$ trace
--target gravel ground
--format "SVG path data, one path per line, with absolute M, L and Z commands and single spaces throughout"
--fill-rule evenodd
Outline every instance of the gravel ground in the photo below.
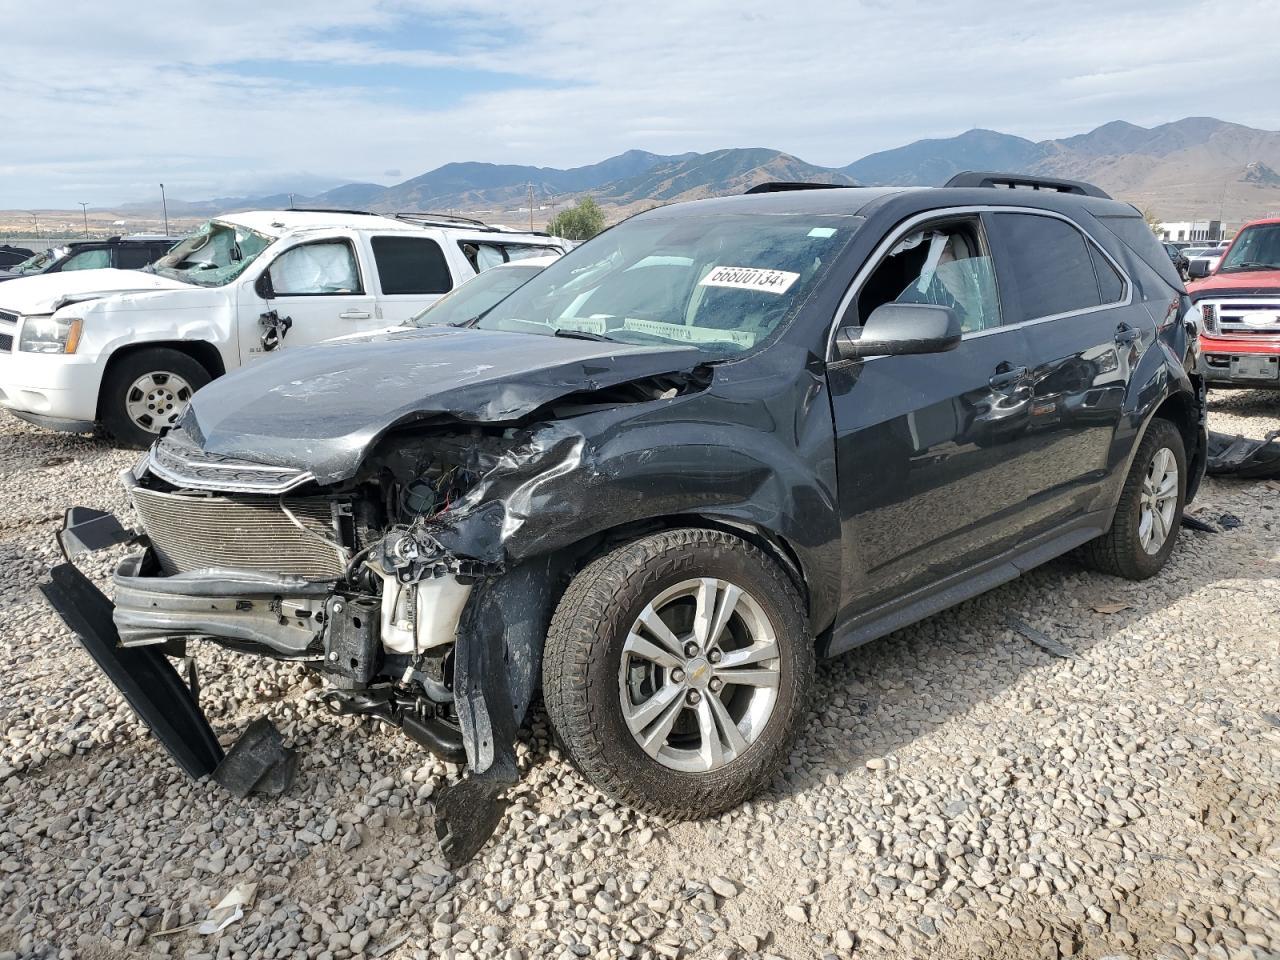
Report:
M 34 585 L 55 558 L 53 533 L 67 503 L 127 511 L 115 474 L 133 458 L 92 440 L 44 433 L 7 418 L 0 422 L 0 472 L 6 501 L 0 529 L 0 909 L 0 960 L 21 956 L 104 957 L 679 957 L 1208 958 L 1280 957 L 1280 591 L 1280 495 L 1267 484 L 1208 480 L 1198 503 L 1205 517 L 1235 514 L 1241 525 L 1216 535 L 1186 532 L 1164 576 L 1140 585 L 1088 573 L 1064 558 L 953 610 L 819 667 L 817 707 L 789 766 L 757 801 L 706 824 L 664 824 L 613 806 L 584 783 L 551 745 L 545 718 L 537 715 L 518 748 L 524 776 L 504 828 L 474 863 L 455 874 L 443 867 L 432 829 L 431 795 L 453 771 L 396 733 L 322 712 L 312 701 L 318 689 L 299 671 L 202 647 L 203 705 L 227 743 L 254 717 L 266 713 L 302 751 L 299 775 L 287 798 L 238 800 L 181 776 L 39 597 Z M 1213 427 L 1257 436 L 1280 425 L 1280 393 L 1216 393 L 1211 400 Z M 159 932 L 199 918 L 236 883 L 256 881 L 256 903 L 220 936 Z M 1026 639 L 1027 627 L 1061 655 Z

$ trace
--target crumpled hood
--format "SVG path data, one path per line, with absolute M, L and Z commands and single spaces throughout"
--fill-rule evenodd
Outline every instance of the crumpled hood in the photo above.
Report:
M 288 350 L 217 380 L 196 393 L 181 424 L 190 437 L 207 452 L 253 462 L 309 470 L 323 484 L 353 476 L 369 446 L 389 428 L 409 419 L 442 415 L 469 422 L 502 422 L 516 419 L 558 398 L 646 377 L 689 370 L 707 359 L 699 350 L 682 346 L 634 345 L 527 334 L 442 327 L 382 333 L 356 341 L 327 343 Z
M 1192 282 L 1187 287 L 1189 295 L 1195 300 L 1211 295 L 1228 293 L 1236 295 L 1263 296 L 1280 296 L 1280 270 L 1259 270 L 1253 271 L 1215 274 L 1203 279 Z M 0 287 L 0 297 L 5 291 Z
M 26 315 L 46 315 L 55 312 L 63 298 L 70 297 L 76 300 L 91 299 L 95 296 L 108 296 L 119 292 L 187 288 L 189 284 L 155 274 L 138 271 L 106 268 L 91 270 L 74 270 L 23 277 L 8 281 L 0 285 L 0 308 Z

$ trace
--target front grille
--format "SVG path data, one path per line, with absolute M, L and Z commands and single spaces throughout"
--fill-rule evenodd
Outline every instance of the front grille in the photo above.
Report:
M 183 435 L 170 433 L 155 444 L 149 454 L 148 467 L 151 472 L 178 487 L 188 486 L 210 491 L 270 494 L 284 493 L 311 480 L 311 474 L 299 469 L 258 464 L 206 451 L 178 438 Z
M 1249 301 L 1250 300 L 1226 299 L 1211 301 L 1202 301 L 1202 303 L 1213 303 L 1216 308 L 1218 328 L 1221 334 L 1233 336 L 1274 336 L 1280 333 L 1280 301 L 1269 299 Z
M 12 350 L 13 344 L 13 338 L 10 334 L 0 333 L 0 352 L 8 352 Z
M 345 558 L 334 541 L 334 501 L 307 497 L 284 502 L 305 530 L 292 521 L 276 498 L 246 497 L 231 499 L 159 492 L 138 486 L 132 489 L 133 502 L 163 568 L 170 574 L 213 567 L 265 572 L 316 581 L 335 580 L 345 572 Z
M 0 309 L 0 322 L 4 322 L 16 324 L 19 318 L 19 314 L 15 312 Z

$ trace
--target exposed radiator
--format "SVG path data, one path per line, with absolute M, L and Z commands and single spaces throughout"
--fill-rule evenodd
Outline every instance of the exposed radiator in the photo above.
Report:
M 285 504 L 304 529 L 300 529 L 281 508 L 279 499 L 268 497 L 218 498 L 159 492 L 135 485 L 131 491 L 135 507 L 163 568 L 170 573 L 217 567 L 296 576 L 311 580 L 335 580 L 345 572 L 346 562 L 342 550 L 337 546 L 332 501 L 315 498 L 286 499 Z

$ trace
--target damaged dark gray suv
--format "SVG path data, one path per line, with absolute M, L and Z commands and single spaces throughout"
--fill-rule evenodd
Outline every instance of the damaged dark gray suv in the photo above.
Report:
M 460 327 L 410 329 L 292 351 L 211 383 L 195 396 L 182 422 L 125 475 L 142 531 L 88 508 L 72 508 L 60 538 L 69 562 L 82 551 L 132 541 L 140 548 L 116 569 L 113 606 L 70 562 L 55 568 L 45 593 L 178 762 L 195 777 L 219 771 L 227 762 L 189 686 L 169 664 L 193 640 L 306 664 L 330 680 L 324 700 L 336 712 L 378 717 L 468 771 L 437 803 L 438 832 L 453 862 L 472 856 L 500 820 L 503 791 L 516 780 L 513 738 L 539 688 L 566 752 L 590 781 L 618 801 L 665 817 L 705 818 L 760 792 L 784 762 L 805 717 L 816 658 L 840 653 L 930 615 L 1071 550 L 1107 573 L 1144 579 L 1163 567 L 1205 466 L 1204 404 L 1183 284 L 1138 212 L 1086 184 L 967 173 L 941 189 L 823 188 L 774 183 L 744 196 L 666 206 L 634 217 L 576 249 L 490 310 Z

